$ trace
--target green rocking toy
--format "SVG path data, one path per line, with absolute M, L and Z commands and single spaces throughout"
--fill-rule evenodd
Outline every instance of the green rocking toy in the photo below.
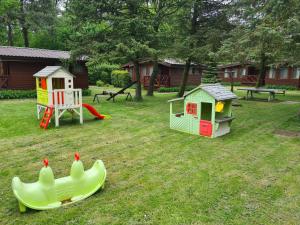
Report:
M 104 164 L 101 160 L 97 160 L 91 168 L 85 171 L 82 163 L 79 158 L 79 154 L 75 153 L 75 160 L 72 165 L 71 169 L 70 176 L 55 179 L 52 169 L 48 165 L 48 160 L 44 159 L 44 166 L 40 171 L 38 181 L 33 183 L 23 183 L 18 177 L 14 177 L 12 181 L 12 186 L 13 192 L 19 203 L 19 208 L 20 212 L 26 212 L 26 207 L 38 210 L 43 210 L 55 208 L 85 199 L 95 193 L 98 189 L 103 188 L 106 177 L 106 170 Z

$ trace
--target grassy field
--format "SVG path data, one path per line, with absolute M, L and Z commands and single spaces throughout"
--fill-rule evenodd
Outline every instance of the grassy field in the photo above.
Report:
M 0 102 L 0 224 L 39 224 L 83 224 L 220 224 L 299 224 L 300 216 L 300 137 L 278 135 L 275 131 L 300 131 L 300 121 L 296 116 L 300 108 L 300 104 L 286 101 L 300 101 L 300 92 L 290 92 L 285 96 L 279 96 L 280 101 L 271 103 L 241 100 L 242 106 L 233 108 L 234 119 L 231 134 L 215 139 L 210 139 L 182 133 L 169 129 L 169 108 L 167 100 L 174 97 L 174 94 L 158 94 L 152 98 L 146 98 L 143 103 L 125 102 L 124 97 L 119 97 L 115 103 L 102 100 L 100 104 L 93 104 L 100 112 L 112 116 L 111 120 L 97 121 L 85 111 L 84 115 L 85 123 L 81 126 L 77 120 L 72 121 L 67 117 L 59 129 L 51 128 L 45 131 L 39 128 L 39 123 L 35 117 L 35 100 L 9 100 Z M 75 151 L 79 151 L 85 167 L 89 168 L 96 159 L 102 159 L 107 167 L 108 175 L 105 189 L 85 200 L 59 209 L 38 212 L 31 210 L 24 214 L 19 213 L 16 200 L 12 194 L 11 183 L 13 176 L 20 176 L 23 182 L 34 182 L 42 165 L 42 159 L 47 157 L 56 177 L 68 176 Z M 92 97 L 85 97 L 84 102 L 92 104 Z

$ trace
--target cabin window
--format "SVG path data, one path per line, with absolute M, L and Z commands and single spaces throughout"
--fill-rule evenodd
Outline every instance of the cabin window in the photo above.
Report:
M 224 78 L 228 78 L 229 76 L 229 72 L 231 72 L 227 69 L 225 69 L 224 74 Z
M 276 72 L 275 68 L 270 68 L 268 72 L 268 78 L 271 79 L 275 79 L 275 76 Z
M 237 74 L 237 69 L 233 69 L 232 72 L 232 77 L 237 78 L 238 72 Z
M 149 75 L 152 75 L 153 71 L 153 66 L 149 66 Z
M 147 70 L 146 66 L 144 65 L 142 66 L 141 67 L 141 76 L 146 76 Z
M 288 77 L 288 68 L 283 67 L 281 68 L 280 69 L 280 79 L 287 79 Z
M 195 67 L 191 67 L 189 71 L 189 74 L 196 75 L 196 71 Z
M 293 79 L 299 79 L 300 77 L 300 67 L 296 68 L 294 68 L 293 71 Z
M 241 71 L 241 76 L 246 76 L 246 68 L 242 68 Z
M 188 114 L 197 115 L 197 104 L 195 103 L 187 103 L 186 108 L 187 115 Z
M 84 71 L 84 67 L 80 64 L 75 64 L 73 68 L 73 72 L 76 73 L 83 73 Z
M 204 120 L 211 121 L 212 117 L 212 103 L 208 103 L 202 102 L 201 105 L 201 120 Z

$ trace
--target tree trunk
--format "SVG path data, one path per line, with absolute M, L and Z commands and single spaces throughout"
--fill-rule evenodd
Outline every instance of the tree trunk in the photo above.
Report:
M 261 87 L 265 85 L 265 81 L 266 69 L 266 62 L 267 58 L 264 52 L 262 50 L 260 60 L 259 71 L 259 75 L 258 80 L 256 86 L 257 87 Z
M 158 73 L 158 60 L 157 58 L 154 62 L 152 74 L 151 74 L 148 88 L 147 95 L 148 96 L 153 96 L 154 88 L 155 81 L 157 77 Z
M 140 69 L 139 62 L 137 61 L 135 61 L 134 64 L 135 71 L 137 83 L 136 84 L 136 89 L 135 98 L 134 96 L 135 101 L 140 101 L 144 100 L 142 98 L 141 88 L 140 73 Z
M 186 62 L 183 74 L 183 77 L 181 85 L 180 90 L 178 93 L 178 97 L 182 97 L 183 96 L 185 91 L 186 85 L 188 78 L 191 62 L 191 60 L 189 57 Z
M 8 44 L 9 46 L 13 46 L 13 38 L 12 25 L 9 21 L 7 24 L 7 38 Z
M 28 27 L 26 23 L 26 18 L 24 8 L 24 0 L 20 0 L 20 4 L 21 18 L 20 16 L 19 21 L 21 26 L 22 34 L 24 42 L 24 46 L 27 47 L 29 47 L 29 40 Z

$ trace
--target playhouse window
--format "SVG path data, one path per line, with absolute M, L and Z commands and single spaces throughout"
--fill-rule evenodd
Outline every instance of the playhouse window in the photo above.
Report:
M 186 108 L 187 115 L 188 114 L 197 115 L 197 104 L 195 103 L 187 103 Z
M 45 90 L 47 89 L 47 83 L 45 78 L 41 78 L 41 86 L 40 87 Z
M 201 105 L 201 120 L 204 120 L 211 121 L 212 117 L 212 104 L 210 103 L 202 102 Z

